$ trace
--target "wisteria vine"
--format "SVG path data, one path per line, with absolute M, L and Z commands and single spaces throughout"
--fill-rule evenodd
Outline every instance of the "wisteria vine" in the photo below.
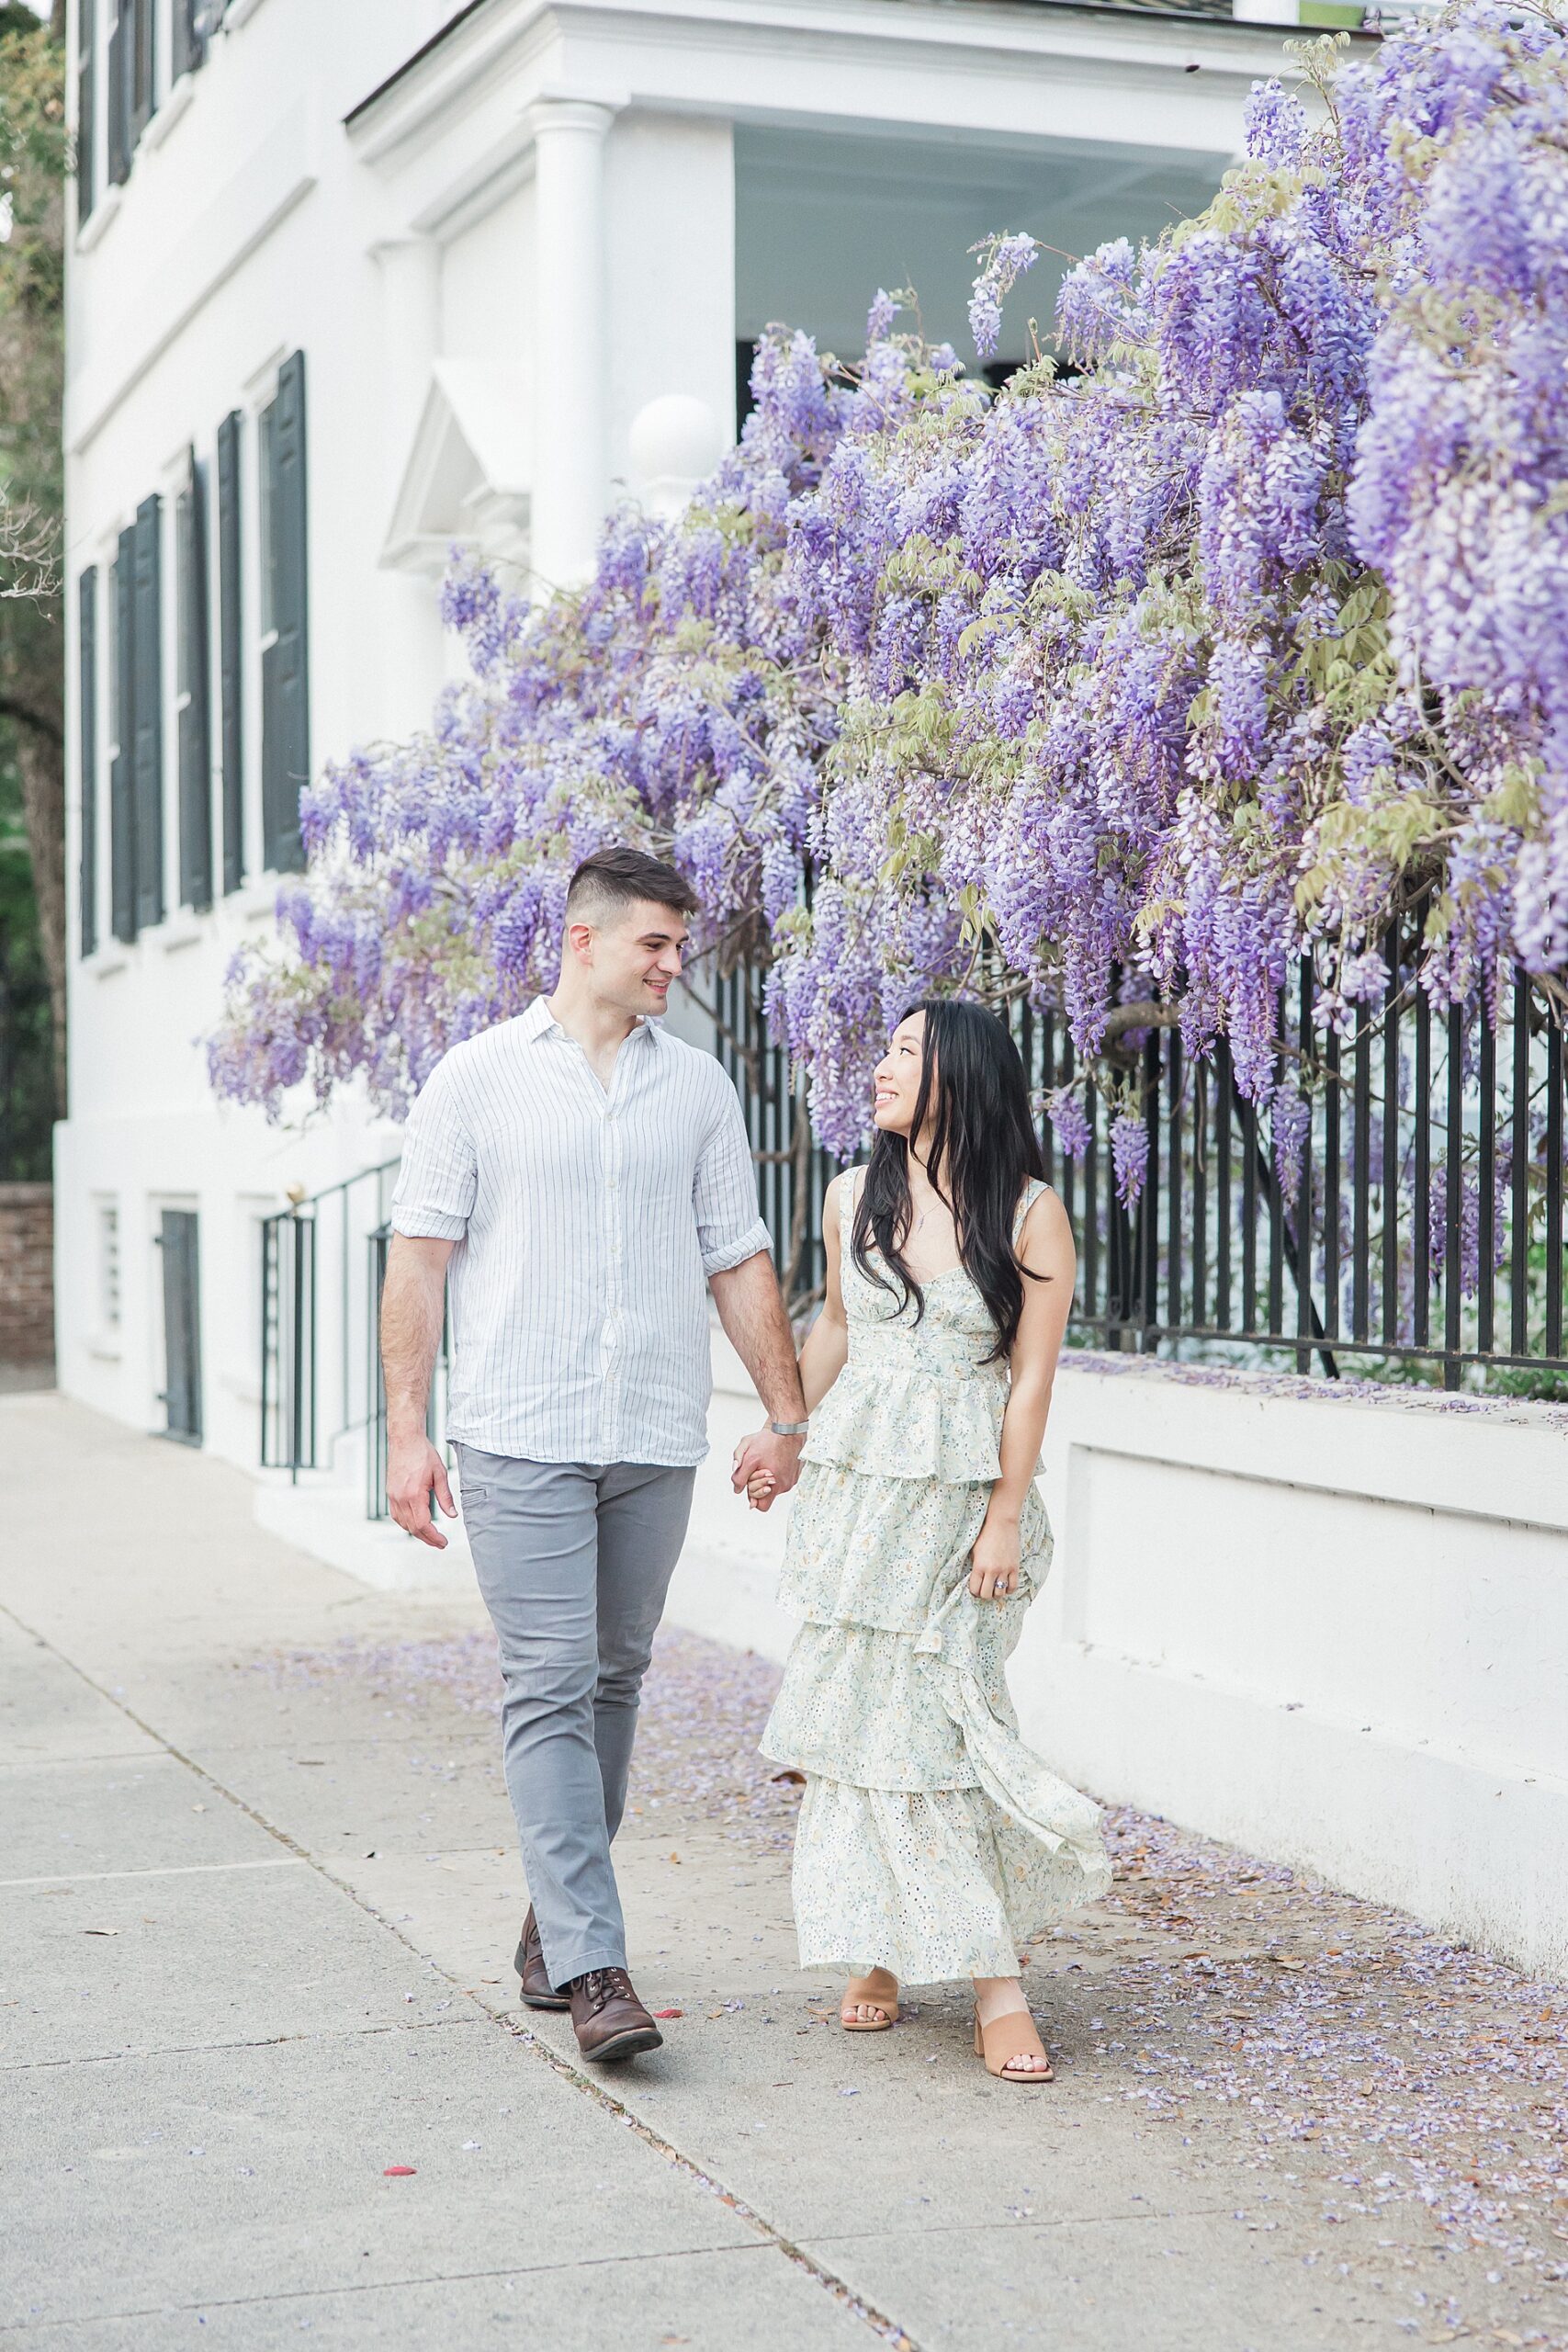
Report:
M 1341 1028 L 1388 987 L 1382 944 L 1394 920 L 1419 925 L 1419 981 L 1435 1004 L 1492 1013 L 1516 964 L 1568 1003 L 1568 50 L 1560 7 L 1450 6 L 1353 62 L 1330 41 L 1300 52 L 1304 95 L 1261 84 L 1247 106 L 1247 153 L 1205 213 L 1142 247 L 1107 244 L 1063 281 L 1054 344 L 993 398 L 942 350 L 898 333 L 895 301 L 876 297 L 863 362 L 847 369 L 781 329 L 763 341 L 742 441 L 677 523 L 614 516 L 590 586 L 531 612 L 466 560 L 445 593 L 476 674 L 445 698 L 432 734 L 342 763 L 304 797 L 309 871 L 280 894 L 283 944 L 237 961 L 211 1065 L 219 1091 L 278 1110 L 302 1080 L 321 1099 L 353 1075 L 397 1108 L 450 1043 L 513 1011 L 553 978 L 565 877 L 590 847 L 629 838 L 674 857 L 704 896 L 703 947 L 767 962 L 770 1014 L 808 1074 L 815 1128 L 840 1152 L 861 1141 L 879 1035 L 914 996 L 935 987 L 1054 1007 L 1071 1030 L 1081 1076 L 1047 1105 L 1065 1148 L 1083 1142 L 1085 1082 L 1108 1092 L 1119 1187 L 1135 1194 L 1149 1143 L 1116 1043 L 1157 1021 L 1200 1055 L 1224 1035 L 1242 1092 L 1272 1109 L 1282 1159 L 1307 1116 L 1297 1078 L 1280 1083 L 1278 991 L 1303 952 L 1319 964 L 1319 1020 Z M 1008 234 L 986 249 L 971 316 L 982 357 L 1033 241 Z

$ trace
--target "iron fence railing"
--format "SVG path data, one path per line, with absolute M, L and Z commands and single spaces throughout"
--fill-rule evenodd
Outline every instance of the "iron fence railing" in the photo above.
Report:
M 1260 1109 L 1241 1093 L 1226 1042 L 1190 1057 L 1169 1009 L 1122 1035 L 1099 1066 L 1111 1087 L 1084 1089 L 1088 1137 L 1076 1156 L 1062 1151 L 1048 1116 L 1040 1123 L 1047 1170 L 1071 1215 L 1080 1255 L 1073 1337 L 1079 1344 L 1277 1365 L 1332 1378 L 1349 1373 L 1551 1394 L 1566 1383 L 1563 1034 L 1551 1001 L 1522 975 L 1506 987 L 1495 1023 L 1434 1008 L 1414 979 L 1415 931 L 1384 941 L 1388 982 L 1380 1005 L 1354 1009 L 1343 1035 L 1317 1025 L 1324 989 L 1309 961 L 1276 1002 L 1275 1108 Z M 821 1192 L 838 1164 L 809 1141 L 786 1056 L 762 1039 L 758 975 L 743 969 L 717 985 L 721 1055 L 745 1102 L 781 1278 L 798 1311 L 821 1295 Z M 1013 1022 L 1037 1103 L 1086 1076 L 1058 1015 L 1019 1005 Z M 1127 1111 L 1142 1117 L 1148 1141 L 1142 1187 L 1129 1204 L 1116 1187 L 1111 1127 Z
M 296 1480 L 300 1471 L 335 1467 L 346 1445 L 362 1452 L 366 1512 L 371 1520 L 386 1517 L 386 1403 L 380 1366 L 380 1301 L 389 1240 L 389 1206 L 398 1163 L 394 1159 L 315 1193 L 262 1220 L 262 1296 L 261 1461 L 264 1467 L 287 1469 Z M 427 1417 L 433 1441 L 445 1442 L 447 1350 L 444 1334 Z
M 1549 995 L 1521 975 L 1505 989 L 1495 1024 L 1434 1007 L 1415 983 L 1413 928 L 1385 941 L 1382 1002 L 1352 1009 L 1340 1031 L 1319 1026 L 1323 989 L 1309 962 L 1277 998 L 1272 1103 L 1262 1109 L 1241 1093 L 1228 1044 L 1190 1056 L 1169 1010 L 1154 1005 L 1101 1056 L 1092 1085 L 1058 1015 L 1021 1003 L 1013 1023 L 1038 1104 L 1047 1171 L 1067 1207 L 1078 1242 L 1079 1281 L 1071 1334 L 1077 1344 L 1283 1367 L 1332 1378 L 1349 1373 L 1542 1394 L 1567 1389 L 1568 1211 L 1564 1194 L 1568 1102 L 1562 1028 Z M 262 1255 L 262 1463 L 291 1472 L 340 1465 L 345 1445 L 362 1454 L 366 1515 L 385 1518 L 386 1408 L 379 1364 L 380 1300 L 389 1243 L 391 1160 L 264 1219 Z M 838 1162 L 811 1137 L 800 1077 L 764 1030 L 761 974 L 746 966 L 715 980 L 708 994 L 719 1057 L 742 1098 L 781 1282 L 797 1317 L 820 1299 L 824 1272 L 820 1204 Z M 1125 1201 L 1115 1185 L 1112 1123 L 1132 1113 L 1147 1136 L 1141 1187 Z M 1076 1088 L 1088 1117 L 1081 1150 L 1063 1152 L 1044 1104 Z M 448 1347 L 444 1333 L 427 1420 L 433 1441 L 445 1447 Z

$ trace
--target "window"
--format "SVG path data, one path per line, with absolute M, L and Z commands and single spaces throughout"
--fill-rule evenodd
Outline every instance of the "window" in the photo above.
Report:
M 107 16 L 108 29 L 101 82 L 107 132 L 108 181 L 118 186 L 128 178 L 136 147 L 158 107 L 160 77 L 159 25 L 165 0 L 78 0 L 78 139 L 79 218 L 85 219 L 95 198 L 90 133 L 99 101 L 98 18 Z M 226 13 L 221 0 L 166 0 L 170 44 L 169 80 L 175 81 L 204 64 L 209 40 Z
M 177 638 L 176 683 L 180 902 L 200 912 L 212 904 L 211 778 L 209 669 L 206 495 L 205 477 L 193 449 L 188 456 L 186 478 L 176 501 L 176 575 Z
M 97 1209 L 97 1242 L 96 1263 L 98 1321 L 105 1335 L 118 1331 L 121 1317 L 119 1232 L 118 1202 L 100 1201 Z
M 262 640 L 262 810 L 265 865 L 279 871 L 294 870 L 304 864 L 299 809 L 299 793 L 310 779 L 309 722 L 307 493 L 304 354 L 297 351 L 280 368 L 276 394 L 260 417 Z
M 78 578 L 79 748 L 80 888 L 79 914 L 80 951 L 85 956 L 93 953 L 97 944 L 96 880 L 96 676 L 97 568 L 89 566 Z
M 156 0 L 107 0 L 113 12 L 107 59 L 108 153 L 108 177 L 117 186 L 128 177 L 136 145 L 155 110 L 156 48 L 155 44 Z

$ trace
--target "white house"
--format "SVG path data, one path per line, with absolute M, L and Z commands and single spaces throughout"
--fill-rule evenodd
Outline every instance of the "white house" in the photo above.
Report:
M 297 860 L 297 784 L 321 761 L 425 719 L 445 670 L 437 582 L 453 540 L 473 541 L 549 582 L 581 573 L 614 497 L 678 498 L 733 436 L 753 337 L 782 318 L 852 356 L 878 286 L 915 286 L 928 328 L 964 347 L 970 246 L 995 229 L 1029 228 L 1070 253 L 1201 207 L 1237 147 L 1247 85 L 1280 62 L 1280 35 L 1226 20 L 994 0 L 659 0 L 631 6 L 583 0 L 75 0 L 72 28 L 81 163 L 68 286 L 68 542 L 72 584 L 72 867 L 78 872 L 69 1118 L 59 1133 L 59 1370 L 67 1390 L 137 1426 L 189 1434 L 249 1465 L 258 1459 L 258 1219 L 298 1186 L 312 1193 L 396 1152 L 396 1135 L 346 1111 L 284 1134 L 212 1102 L 201 1053 L 233 945 L 270 924 L 276 873 Z M 1033 279 L 1017 311 L 1048 315 L 1053 287 Z
M 1068 254 L 1198 209 L 1237 150 L 1247 87 L 1282 64 L 1281 22 L 1357 17 L 1324 0 L 1238 0 L 1236 13 L 1032 0 L 73 0 L 71 28 L 81 168 L 71 228 L 66 422 L 73 922 L 69 1109 L 57 1153 L 58 1365 L 62 1388 L 133 1426 L 197 1441 L 254 1469 L 263 1448 L 261 1222 L 293 1196 L 326 1194 L 310 1238 L 272 1259 L 269 1450 L 287 1423 L 363 1513 L 369 1232 L 397 1134 L 347 1105 L 283 1131 L 211 1100 L 202 1055 L 232 948 L 269 926 L 277 876 L 298 859 L 297 786 L 326 759 L 423 720 L 446 669 L 436 581 L 454 539 L 477 544 L 547 584 L 580 574 L 614 497 L 675 501 L 734 435 L 753 338 L 780 318 L 853 357 L 877 288 L 916 287 L 926 329 L 965 350 L 969 247 L 994 231 L 1027 230 Z M 1148 1366 L 1129 1376 L 1064 1373 L 1048 1465 L 1059 1566 L 1019 1679 L 1024 1719 L 1085 1783 L 1301 1860 L 1546 1964 L 1568 1963 L 1568 1774 L 1559 1677 L 1568 1630 L 1568 1505 L 1559 1432 L 1527 1408 L 1496 1422 L 1201 1387 Z M 752 1523 L 713 1578 L 694 1553 L 682 1605 L 712 1628 L 770 1645 L 768 1524 Z M 312 1292 L 342 1311 L 312 1380 L 288 1371 L 288 1337 Z M 1054 294 L 1043 263 L 1009 304 L 1012 359 Z

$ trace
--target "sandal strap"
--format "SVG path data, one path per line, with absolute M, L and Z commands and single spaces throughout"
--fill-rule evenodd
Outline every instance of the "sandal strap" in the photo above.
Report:
M 1048 2067 L 1049 2061 L 1029 2009 L 1006 2012 L 979 2027 L 986 2064 L 994 2074 L 1003 2071 L 1010 2060 L 1022 2056 L 1043 2057 Z
M 898 2010 L 898 1981 L 887 1971 L 877 1968 L 862 1976 L 849 1977 L 840 2005 L 840 2017 L 858 2006 L 876 2008 L 891 2021 L 897 2017 Z M 890 1989 L 882 1990 L 876 1983 L 878 1978 Z

